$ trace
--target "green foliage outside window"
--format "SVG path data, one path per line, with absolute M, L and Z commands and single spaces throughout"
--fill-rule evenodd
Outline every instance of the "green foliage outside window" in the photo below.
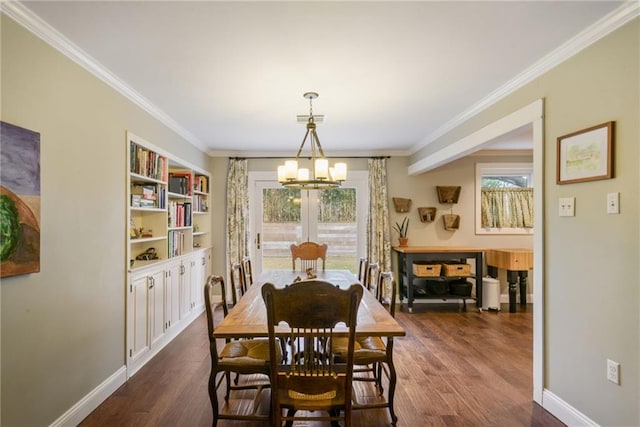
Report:
M 318 221 L 327 223 L 355 222 L 356 218 L 356 192 L 355 188 L 335 188 L 337 189 L 317 190 L 312 190 L 311 195 L 314 196 L 316 192 L 320 201 L 319 206 Z M 265 189 L 264 194 L 263 221 L 266 223 L 277 223 L 300 222 L 300 190 L 288 189 Z

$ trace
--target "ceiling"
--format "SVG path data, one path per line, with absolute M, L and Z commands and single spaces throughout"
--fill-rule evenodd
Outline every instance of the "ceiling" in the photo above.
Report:
M 419 150 L 453 121 L 514 82 L 570 40 L 621 5 L 619 1 L 421 2 L 309 2 L 127 1 L 87 2 L 27 1 L 19 6 L 41 33 L 157 117 L 196 146 L 214 155 L 285 153 L 290 156 L 299 146 L 305 126 L 297 123 L 296 116 L 309 113 L 309 102 L 301 96 L 308 91 L 319 92 L 312 111 L 325 116 L 324 123 L 318 125 L 318 135 L 327 154 L 409 154 Z M 513 141 L 502 141 L 512 147 L 521 148 Z

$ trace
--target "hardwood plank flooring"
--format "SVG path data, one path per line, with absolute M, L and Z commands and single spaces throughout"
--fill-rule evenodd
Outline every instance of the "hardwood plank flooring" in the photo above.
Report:
M 464 312 L 461 305 L 416 303 L 412 315 L 400 309 L 396 311 L 396 318 L 406 330 L 407 335 L 394 340 L 394 358 L 398 375 L 395 406 L 399 426 L 462 426 L 532 426 L 557 427 L 565 425 L 532 401 L 532 306 L 518 307 L 518 313 L 508 313 L 508 305 L 503 305 L 500 313 L 480 312 L 471 303 Z M 203 314 L 82 422 L 80 426 L 211 426 L 212 414 L 207 392 L 207 386 L 210 364 L 205 314 Z M 354 426 L 377 427 L 391 425 L 387 409 L 353 411 Z M 250 410 L 254 392 L 233 392 L 227 409 L 245 413 Z M 375 401 L 379 398 L 371 383 L 355 382 L 354 386 L 361 401 Z M 239 421 L 221 420 L 218 426 L 255 426 L 260 424 Z M 269 410 L 268 392 L 263 394 L 261 413 Z M 294 426 L 325 427 L 330 423 L 306 422 Z M 222 386 L 218 393 L 223 403 Z M 221 309 L 215 315 L 222 317 Z

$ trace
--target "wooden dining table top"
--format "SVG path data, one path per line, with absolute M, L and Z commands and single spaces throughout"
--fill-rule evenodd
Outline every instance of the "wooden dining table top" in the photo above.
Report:
M 266 306 L 261 295 L 261 288 L 263 284 L 269 282 L 278 287 L 282 287 L 293 282 L 297 277 L 306 278 L 306 273 L 287 270 L 265 270 L 231 310 L 228 315 L 219 323 L 214 332 L 215 337 L 222 338 L 268 337 Z M 405 332 L 402 327 L 379 302 L 372 293 L 365 289 L 359 306 L 357 319 L 356 336 L 404 336 Z M 316 272 L 317 278 L 337 285 L 342 289 L 346 289 L 353 284 L 360 284 L 354 274 L 347 270 L 327 270 Z M 349 329 L 338 327 L 336 333 L 347 335 Z M 287 332 L 283 327 L 282 332 Z

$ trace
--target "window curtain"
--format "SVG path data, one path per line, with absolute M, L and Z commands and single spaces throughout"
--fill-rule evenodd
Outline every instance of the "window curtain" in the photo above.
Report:
M 235 159 L 231 158 L 228 164 L 226 202 L 227 232 L 226 247 L 229 265 L 237 262 L 241 262 L 243 256 L 248 255 L 248 245 L 249 237 L 248 222 L 249 214 L 248 191 L 248 174 L 247 165 L 248 161 L 245 159 Z
M 370 262 L 379 262 L 382 271 L 391 271 L 391 246 L 389 220 L 389 211 L 388 204 L 386 158 L 374 158 L 368 160 L 369 174 L 369 179 L 368 183 L 369 191 L 369 205 L 367 219 L 367 256 Z M 391 289 L 387 288 L 382 290 L 383 297 L 388 300 Z
M 487 228 L 533 228 L 533 188 L 481 188 L 481 217 L 482 227 Z

